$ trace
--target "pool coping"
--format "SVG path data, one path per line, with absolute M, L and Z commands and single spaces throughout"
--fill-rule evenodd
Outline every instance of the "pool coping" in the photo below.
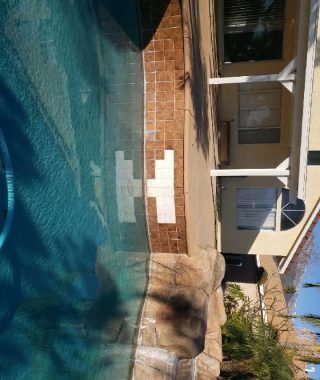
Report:
M 185 97 L 184 81 L 185 75 L 184 59 L 182 15 L 179 0 L 171 0 L 161 21 L 143 53 L 145 106 L 144 117 L 144 166 L 146 215 L 151 253 L 187 253 L 184 182 L 184 161 Z
M 181 26 L 183 49 L 184 75 L 180 77 L 184 95 L 183 124 L 183 161 L 179 161 L 183 176 L 181 189 L 184 202 L 185 252 L 171 252 L 156 241 L 162 237 L 153 231 L 178 232 L 177 223 L 158 223 L 156 209 L 155 199 L 150 202 L 148 191 L 148 181 L 153 181 L 156 173 L 156 165 L 147 164 L 149 159 L 158 162 L 164 161 L 165 155 L 159 155 L 158 148 L 148 149 L 148 145 L 153 146 L 156 140 L 149 137 L 156 136 L 157 130 L 151 122 L 155 122 L 154 118 L 149 119 L 157 110 L 147 107 L 148 102 L 145 98 L 145 185 L 146 215 L 150 237 L 151 255 L 147 264 L 148 280 L 143 306 L 141 310 L 132 375 L 133 380 L 142 378 L 142 373 L 150 378 L 174 377 L 178 373 L 194 373 L 193 362 L 197 368 L 196 372 L 200 374 L 204 372 L 213 379 L 218 375 L 222 358 L 221 335 L 221 326 L 225 321 L 222 290 L 220 285 L 224 274 L 224 260 L 216 250 L 216 211 L 215 207 L 216 197 L 216 183 L 210 179 L 210 171 L 217 163 L 217 135 L 216 118 L 210 117 L 208 125 L 209 145 L 206 154 L 199 147 L 196 134 L 197 124 L 195 117 L 195 97 L 190 80 L 192 69 L 192 59 L 190 54 L 192 46 L 190 4 L 197 5 L 196 1 L 184 0 L 181 7 L 182 22 Z M 174 294 L 185 297 L 183 286 L 177 286 L 175 274 L 185 274 L 185 289 L 195 288 L 189 295 L 195 302 L 201 302 L 196 293 L 197 286 L 206 278 L 214 283 L 202 308 L 210 310 L 203 323 L 208 327 L 203 338 L 205 342 L 204 351 L 200 353 L 190 352 L 187 359 L 181 359 L 178 352 L 168 346 L 169 341 L 174 345 L 177 334 L 170 335 L 170 323 L 166 325 L 174 308 L 167 304 Z M 150 56 L 155 55 L 155 49 L 143 53 L 144 60 L 145 90 L 146 98 L 157 91 L 156 77 L 152 86 L 148 86 L 148 68 L 155 69 L 150 62 Z M 209 0 L 201 3 L 199 12 L 204 14 L 199 18 L 209 19 L 209 13 L 204 9 L 210 7 Z M 209 36 L 211 32 L 208 19 L 204 28 L 206 35 L 205 48 L 210 49 Z M 164 151 L 177 150 L 176 146 L 167 146 L 164 138 L 161 147 Z M 208 82 L 204 78 L 202 90 L 210 97 Z M 209 68 L 211 56 L 205 56 L 203 64 L 205 68 Z M 157 294 L 163 295 L 163 302 L 157 302 Z M 161 341 L 160 337 L 168 335 L 167 342 Z M 207 113 L 213 113 L 210 100 L 210 108 L 206 108 Z M 166 228 L 170 225 L 176 230 L 170 231 Z M 202 20 L 197 26 L 202 29 Z M 171 0 L 175 4 L 179 4 L 178 0 Z M 173 177 L 176 181 L 176 169 Z M 192 268 L 196 269 L 191 276 Z M 201 51 L 201 58 L 205 54 Z M 197 312 L 195 307 L 192 312 Z

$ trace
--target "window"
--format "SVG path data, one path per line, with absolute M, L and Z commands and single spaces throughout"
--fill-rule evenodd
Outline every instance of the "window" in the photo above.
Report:
M 240 255 L 239 255 L 233 254 L 235 255 L 224 255 L 225 261 L 227 266 L 243 267 L 243 263 Z
M 284 188 L 282 191 L 282 195 L 281 218 L 281 230 L 288 230 L 296 226 L 303 218 L 305 214 L 305 204 L 303 200 L 297 199 L 296 204 L 289 203 L 289 189 Z
M 238 62 L 268 60 L 282 59 L 283 36 L 285 7 L 285 0 L 224 0 L 224 62 Z
M 282 93 L 281 84 L 274 82 L 263 82 L 261 83 L 247 83 L 239 85 L 239 121 L 238 140 L 239 144 L 255 144 L 280 143 L 281 131 L 281 113 Z
M 237 188 L 237 229 L 256 230 L 275 230 L 276 212 L 277 189 L 273 188 Z
M 309 151 L 308 154 L 308 165 L 320 165 L 320 151 Z

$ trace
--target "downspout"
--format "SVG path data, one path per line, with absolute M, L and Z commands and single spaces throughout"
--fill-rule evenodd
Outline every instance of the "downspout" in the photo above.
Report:
M 267 324 L 268 323 L 267 312 L 265 301 L 265 293 L 264 286 L 263 284 L 259 284 L 258 287 L 259 296 L 261 308 L 262 315 L 262 319 L 265 324 Z M 259 255 L 256 255 L 256 261 L 258 268 L 261 267 L 261 263 L 260 260 Z

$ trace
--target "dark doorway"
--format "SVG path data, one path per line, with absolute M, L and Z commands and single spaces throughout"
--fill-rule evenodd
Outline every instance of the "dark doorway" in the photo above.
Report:
M 251 283 L 257 283 L 257 270 L 256 255 L 241 254 L 243 255 L 237 254 L 233 254 L 223 253 L 226 262 L 226 266 L 225 281 L 228 282 Z

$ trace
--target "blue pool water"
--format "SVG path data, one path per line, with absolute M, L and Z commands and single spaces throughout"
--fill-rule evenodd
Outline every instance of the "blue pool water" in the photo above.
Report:
M 0 254 L 0 379 L 127 379 L 134 350 L 133 340 L 146 283 L 146 264 L 148 257 L 148 244 L 142 188 L 143 84 L 141 51 L 136 47 L 140 37 L 138 17 L 134 0 L 121 1 L 128 21 L 125 29 L 115 2 L 99 0 L 7 0 L 1 3 L 0 23 L 0 125 L 11 157 L 15 180 L 15 208 L 12 228 Z M 117 171 L 116 152 L 122 152 L 125 162 L 132 162 L 131 179 L 126 187 L 126 169 Z M 4 177 L 0 174 L 0 217 L 5 212 Z M 120 203 L 128 204 L 128 215 L 119 215 Z M 138 188 L 134 196 L 130 183 Z

